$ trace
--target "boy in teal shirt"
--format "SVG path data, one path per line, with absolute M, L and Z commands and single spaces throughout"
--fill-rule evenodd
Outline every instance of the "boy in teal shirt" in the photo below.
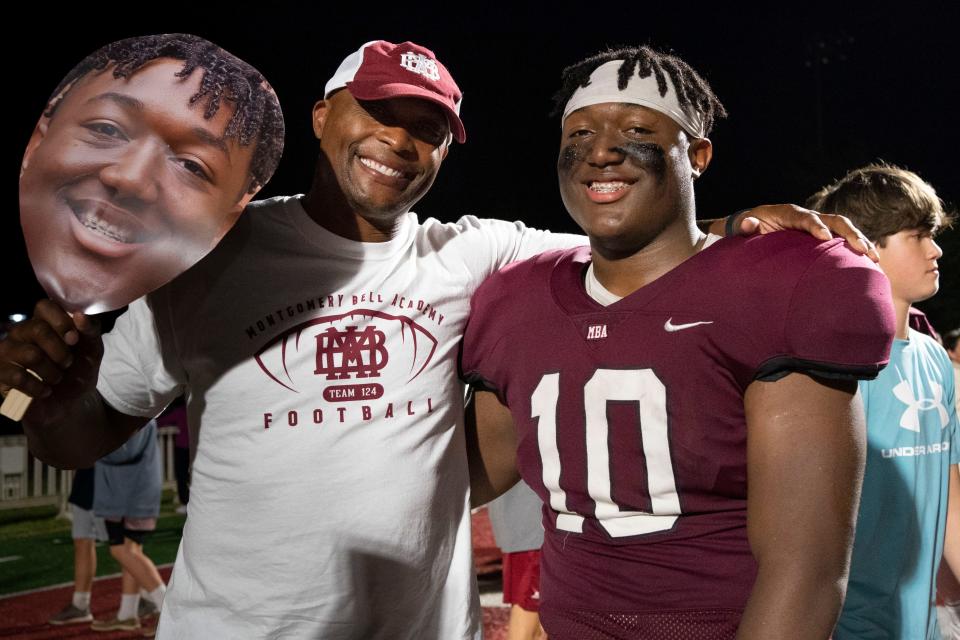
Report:
M 951 222 L 933 188 L 913 173 L 890 165 L 874 164 L 853 171 L 810 198 L 816 209 L 847 215 L 878 247 L 881 268 L 889 279 L 898 322 L 889 364 L 875 380 L 859 382 L 866 413 L 868 452 L 846 600 L 834 636 L 836 640 L 904 639 L 939 640 L 934 602 L 937 569 L 942 555 L 955 574 L 960 574 L 960 478 L 960 428 L 957 417 L 953 367 L 944 349 L 933 339 L 908 327 L 909 305 L 933 296 L 939 288 L 937 261 L 943 253 L 933 239 L 937 231 Z

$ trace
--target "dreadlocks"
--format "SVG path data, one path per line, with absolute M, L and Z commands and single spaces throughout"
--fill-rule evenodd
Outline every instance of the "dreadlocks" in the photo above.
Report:
M 203 70 L 200 89 L 189 101 L 191 105 L 205 100 L 204 118 L 209 119 L 215 116 L 225 100 L 235 108 L 224 137 L 236 139 L 241 146 L 256 145 L 251 163 L 252 190 L 264 185 L 270 178 L 278 165 L 284 142 L 284 121 L 278 100 L 268 82 L 255 68 L 205 39 L 189 34 L 161 34 L 129 38 L 106 45 L 85 58 L 68 73 L 51 96 L 44 115 L 50 118 L 76 81 L 91 72 L 100 72 L 112 65 L 113 78 L 128 78 L 148 63 L 159 58 L 182 60 L 185 65 L 175 76 L 185 78 L 198 68 Z
M 646 78 L 653 74 L 656 79 L 661 97 L 668 92 L 667 75 L 675 88 L 679 104 L 684 108 L 691 108 L 703 114 L 705 136 L 709 134 L 716 119 L 726 117 L 727 112 L 706 81 L 684 61 L 676 56 L 656 51 L 647 46 L 637 48 L 625 48 L 611 49 L 587 58 L 563 70 L 561 88 L 554 96 L 555 105 L 552 115 L 560 115 L 576 89 L 590 85 L 590 74 L 600 66 L 610 61 L 624 60 L 618 71 L 618 88 L 623 91 L 636 72 L 640 78 Z

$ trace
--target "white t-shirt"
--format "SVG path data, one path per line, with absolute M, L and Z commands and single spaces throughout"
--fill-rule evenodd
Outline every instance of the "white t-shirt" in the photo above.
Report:
M 337 236 L 311 221 L 296 196 L 253 203 L 220 245 L 199 264 L 163 288 L 132 304 L 107 336 L 98 389 L 109 404 L 123 413 L 151 418 L 179 393 L 186 392 L 194 461 L 189 514 L 160 623 L 159 638 L 459 639 L 480 637 L 479 604 L 473 575 L 461 382 L 457 379 L 457 352 L 473 291 L 486 276 L 504 265 L 551 248 L 583 244 L 584 238 L 531 230 L 520 224 L 466 217 L 451 225 L 406 214 L 394 239 L 383 243 L 358 243 Z

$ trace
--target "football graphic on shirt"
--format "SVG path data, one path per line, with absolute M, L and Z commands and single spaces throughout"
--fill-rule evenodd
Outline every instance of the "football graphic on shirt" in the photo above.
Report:
M 272 382 L 295 392 L 321 393 L 328 402 L 376 399 L 383 396 L 383 380 L 408 382 L 417 377 L 431 361 L 437 348 L 437 339 L 423 327 L 407 317 L 368 309 L 353 309 L 346 312 L 312 319 L 296 326 L 275 337 L 256 354 L 256 361 Z

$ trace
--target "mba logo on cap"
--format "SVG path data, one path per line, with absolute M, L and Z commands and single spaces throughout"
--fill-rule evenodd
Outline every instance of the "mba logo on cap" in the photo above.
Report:
M 440 75 L 439 68 L 436 61 L 421 54 L 410 52 L 406 52 L 401 55 L 401 67 L 402 67 L 412 72 L 423 76 L 433 81 L 440 80 Z
M 366 43 L 357 51 L 347 56 L 325 86 L 324 97 L 329 98 L 335 91 L 345 88 L 358 100 L 382 100 L 402 97 L 422 99 L 434 103 L 443 110 L 454 139 L 461 143 L 465 142 L 466 136 L 463 123 L 459 116 L 462 93 L 446 67 L 437 58 L 433 51 L 409 41 L 398 44 L 379 40 Z

